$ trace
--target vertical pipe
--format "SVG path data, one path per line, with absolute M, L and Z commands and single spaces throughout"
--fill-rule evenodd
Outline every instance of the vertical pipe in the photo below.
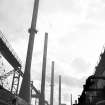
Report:
M 53 105 L 53 99 L 54 87 L 54 61 L 52 61 L 52 65 L 51 76 L 51 87 L 50 100 L 50 105 Z
M 28 47 L 27 54 L 25 68 L 25 72 L 24 73 L 22 82 L 19 94 L 19 96 L 23 99 L 30 105 L 31 103 L 31 92 L 30 85 L 31 71 L 31 66 L 32 56 L 34 41 L 36 31 L 37 33 L 36 29 L 36 25 L 38 10 L 39 0 L 35 0 L 34 5 L 33 14 L 32 18 L 31 27 L 29 30 L 29 34 L 30 32 Z
M 43 60 L 42 69 L 42 73 L 41 86 L 41 94 L 39 100 L 39 105 L 44 105 L 45 101 L 45 82 L 46 70 L 46 66 L 47 52 L 47 47 L 48 37 L 48 33 L 45 33 L 45 37 L 44 48 Z
M 61 74 L 59 77 L 59 105 L 61 105 Z

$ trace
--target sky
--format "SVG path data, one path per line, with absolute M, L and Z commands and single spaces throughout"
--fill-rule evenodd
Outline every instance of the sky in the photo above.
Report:
M 105 25 L 105 1 L 103 0 L 40 0 L 39 3 L 39 7 L 37 23 L 37 28 L 38 32 L 35 36 L 34 48 L 32 61 L 31 72 L 31 76 L 35 86 L 39 89 L 40 89 L 40 84 L 42 67 L 43 51 L 44 40 L 45 32 L 48 32 L 48 49 L 47 58 L 46 81 L 46 98 L 49 102 L 50 96 L 50 88 L 51 62 L 55 60 L 55 71 L 54 100 L 54 104 L 58 104 L 58 76 L 62 74 L 62 103 L 67 103 L 65 104 L 70 105 L 70 94 L 73 94 L 73 102 L 81 93 L 83 84 L 85 83 L 86 78 L 90 75 L 94 73 L 95 69 L 95 67 L 99 61 L 99 56 L 103 50 L 103 48 L 105 44 L 105 29 L 104 31 Z M 22 60 L 23 64 L 23 68 L 25 64 L 25 62 L 29 36 L 28 29 L 30 28 L 31 24 L 32 13 L 34 0 L 0 0 L 0 29 L 4 34 L 19 57 Z

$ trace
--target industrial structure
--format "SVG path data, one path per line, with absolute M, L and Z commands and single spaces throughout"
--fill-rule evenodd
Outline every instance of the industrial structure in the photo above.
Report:
M 38 99 L 38 105 L 45 105 L 45 104 L 49 105 L 54 105 L 53 98 L 54 100 L 54 68 L 55 64 L 53 60 L 52 62 L 51 73 L 51 83 L 50 100 L 50 104 L 45 98 L 45 92 L 46 74 L 47 55 L 48 41 L 48 34 L 46 31 L 45 34 L 44 48 L 43 55 L 43 59 L 41 81 L 41 89 L 35 89 L 37 88 L 33 85 L 33 81 L 31 79 L 31 67 L 32 57 L 34 42 L 35 34 L 37 34 L 36 25 L 37 21 L 38 9 L 39 4 L 39 0 L 35 0 L 34 5 L 33 13 L 32 18 L 31 27 L 28 31 L 30 35 L 29 36 L 29 40 L 27 52 L 25 67 L 24 72 L 23 74 L 22 70 L 22 66 L 23 68 L 22 62 L 19 58 L 16 53 L 11 46 L 8 41 L 5 37 L 3 33 L 0 30 L 0 53 L 8 62 L 13 68 L 14 69 L 0 76 L 0 82 L 1 80 L 0 89 L 0 105 L 31 105 L 31 98 L 35 98 Z M 79 98 L 75 101 L 75 105 L 100 105 L 105 104 L 105 62 L 105 49 L 104 52 L 100 55 L 100 59 L 99 64 L 94 68 L 96 69 L 93 75 L 89 76 L 86 80 L 86 82 L 83 86 L 83 90 Z M 10 90 L 5 89 L 2 84 L 2 80 L 7 78 L 11 75 L 13 75 L 12 83 L 11 88 Z M 62 95 L 61 84 L 61 74 L 59 77 L 59 88 L 58 93 L 59 91 L 58 101 L 58 105 L 65 105 L 67 104 L 62 104 L 62 98 L 61 100 Z M 72 93 L 71 95 L 71 99 L 70 104 L 73 105 L 72 100 Z M 22 78 L 22 81 L 20 87 L 19 86 L 20 82 L 20 78 Z M 34 95 L 32 92 L 33 90 L 35 93 Z
M 50 105 L 53 105 L 53 100 L 54 96 L 53 92 L 54 94 L 54 61 L 52 61 L 51 76 L 51 86 L 50 99 Z
M 6 38 L 5 38 L 4 34 L 0 31 L 0 52 L 2 55 L 8 62 L 13 68 L 13 70 L 11 70 L 3 75 L 0 76 L 0 80 L 6 79 L 7 78 L 11 75 L 13 75 L 11 90 L 10 91 L 4 88 L 2 84 L 0 84 L 0 105 L 31 105 L 31 98 L 35 98 L 39 100 L 39 105 L 48 105 L 48 101 L 46 101 L 45 96 L 45 83 L 46 71 L 47 53 L 48 34 L 49 33 L 45 33 L 44 50 L 43 57 L 42 72 L 41 89 L 40 91 L 36 89 L 34 85 L 33 86 L 33 81 L 31 81 L 31 65 L 32 57 L 34 42 L 35 34 L 37 34 L 36 25 L 37 21 L 37 17 L 38 11 L 39 0 L 35 0 L 34 5 L 33 13 L 32 18 L 31 27 L 28 32 L 29 32 L 30 36 L 29 35 L 29 40 L 27 52 L 25 67 L 24 74 L 22 71 L 22 66 L 23 66 L 21 61 L 14 50 L 13 49 Z M 53 95 L 54 87 L 53 89 L 54 81 L 54 62 L 52 62 L 51 85 L 51 101 L 52 105 L 53 105 Z M 20 87 L 20 91 L 19 89 L 20 79 L 22 76 L 22 81 Z M 35 94 L 32 93 L 33 90 Z
M 39 101 L 39 105 L 44 105 L 45 103 L 45 82 L 46 70 L 46 66 L 47 52 L 47 47 L 48 37 L 48 33 L 45 33 L 45 39 L 44 48 L 43 61 L 42 69 L 42 73 L 41 86 L 41 91 Z
M 6 90 L 3 86 L 0 86 L 0 104 L 3 105 L 31 105 L 31 97 L 34 96 L 37 98 L 41 97 L 40 96 L 40 93 L 33 85 L 31 81 L 30 72 L 31 74 L 31 64 L 32 56 L 34 41 L 35 33 L 37 33 L 36 28 L 37 17 L 38 11 L 39 0 L 35 0 L 33 12 L 31 27 L 29 30 L 30 35 L 29 37 L 29 41 L 27 53 L 26 63 L 24 73 L 21 71 L 22 65 L 21 61 L 10 45 L 9 43 L 1 31 L 0 32 L 0 52 L 3 56 L 9 63 L 9 64 L 15 69 L 0 77 L 2 78 L 6 78 L 13 73 L 13 78 L 12 82 L 11 91 Z M 19 93 L 18 91 L 20 78 L 21 77 L 23 78 L 22 82 Z M 35 91 L 36 95 L 32 95 L 31 90 L 33 89 Z
M 104 105 L 105 103 L 105 49 L 103 53 L 101 53 L 100 58 L 100 60 L 98 64 L 95 68 L 95 71 L 93 75 L 89 76 L 86 80 L 86 82 L 84 86 L 83 84 L 83 89 L 82 93 L 78 99 L 78 103 L 76 104 L 81 105 Z
M 61 105 L 61 74 L 59 77 L 59 105 Z

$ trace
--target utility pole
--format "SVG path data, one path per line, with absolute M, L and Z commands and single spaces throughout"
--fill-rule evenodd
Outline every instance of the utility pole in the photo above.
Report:
M 50 100 L 50 105 L 53 105 L 53 99 L 54 87 L 54 61 L 52 61 L 52 65 L 51 76 L 51 87 Z
M 44 48 L 43 59 L 42 72 L 41 86 L 41 92 L 39 100 L 39 105 L 45 105 L 45 82 L 46 70 L 46 66 L 47 52 L 47 47 L 48 37 L 48 33 L 45 33 L 45 37 Z
M 59 77 L 59 105 L 61 105 L 61 74 Z
M 37 33 L 36 26 L 37 18 L 38 10 L 39 0 L 35 0 L 34 5 L 33 14 L 32 18 L 31 27 L 29 30 L 29 35 L 30 33 L 28 47 L 26 60 L 25 69 L 22 82 L 19 94 L 19 96 L 23 99 L 30 105 L 31 105 L 31 91 L 30 86 L 31 88 L 30 84 L 31 78 L 30 80 L 31 76 L 31 65 L 32 57 L 33 47 L 34 43 L 35 33 Z

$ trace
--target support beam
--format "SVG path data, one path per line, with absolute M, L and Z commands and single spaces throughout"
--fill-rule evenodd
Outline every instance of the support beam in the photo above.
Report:
M 15 70 L 19 70 L 17 69 L 21 68 L 22 64 L 21 60 L 19 58 L 14 50 L 11 46 L 10 44 L 1 31 L 0 32 L 0 52 L 3 56 Z

